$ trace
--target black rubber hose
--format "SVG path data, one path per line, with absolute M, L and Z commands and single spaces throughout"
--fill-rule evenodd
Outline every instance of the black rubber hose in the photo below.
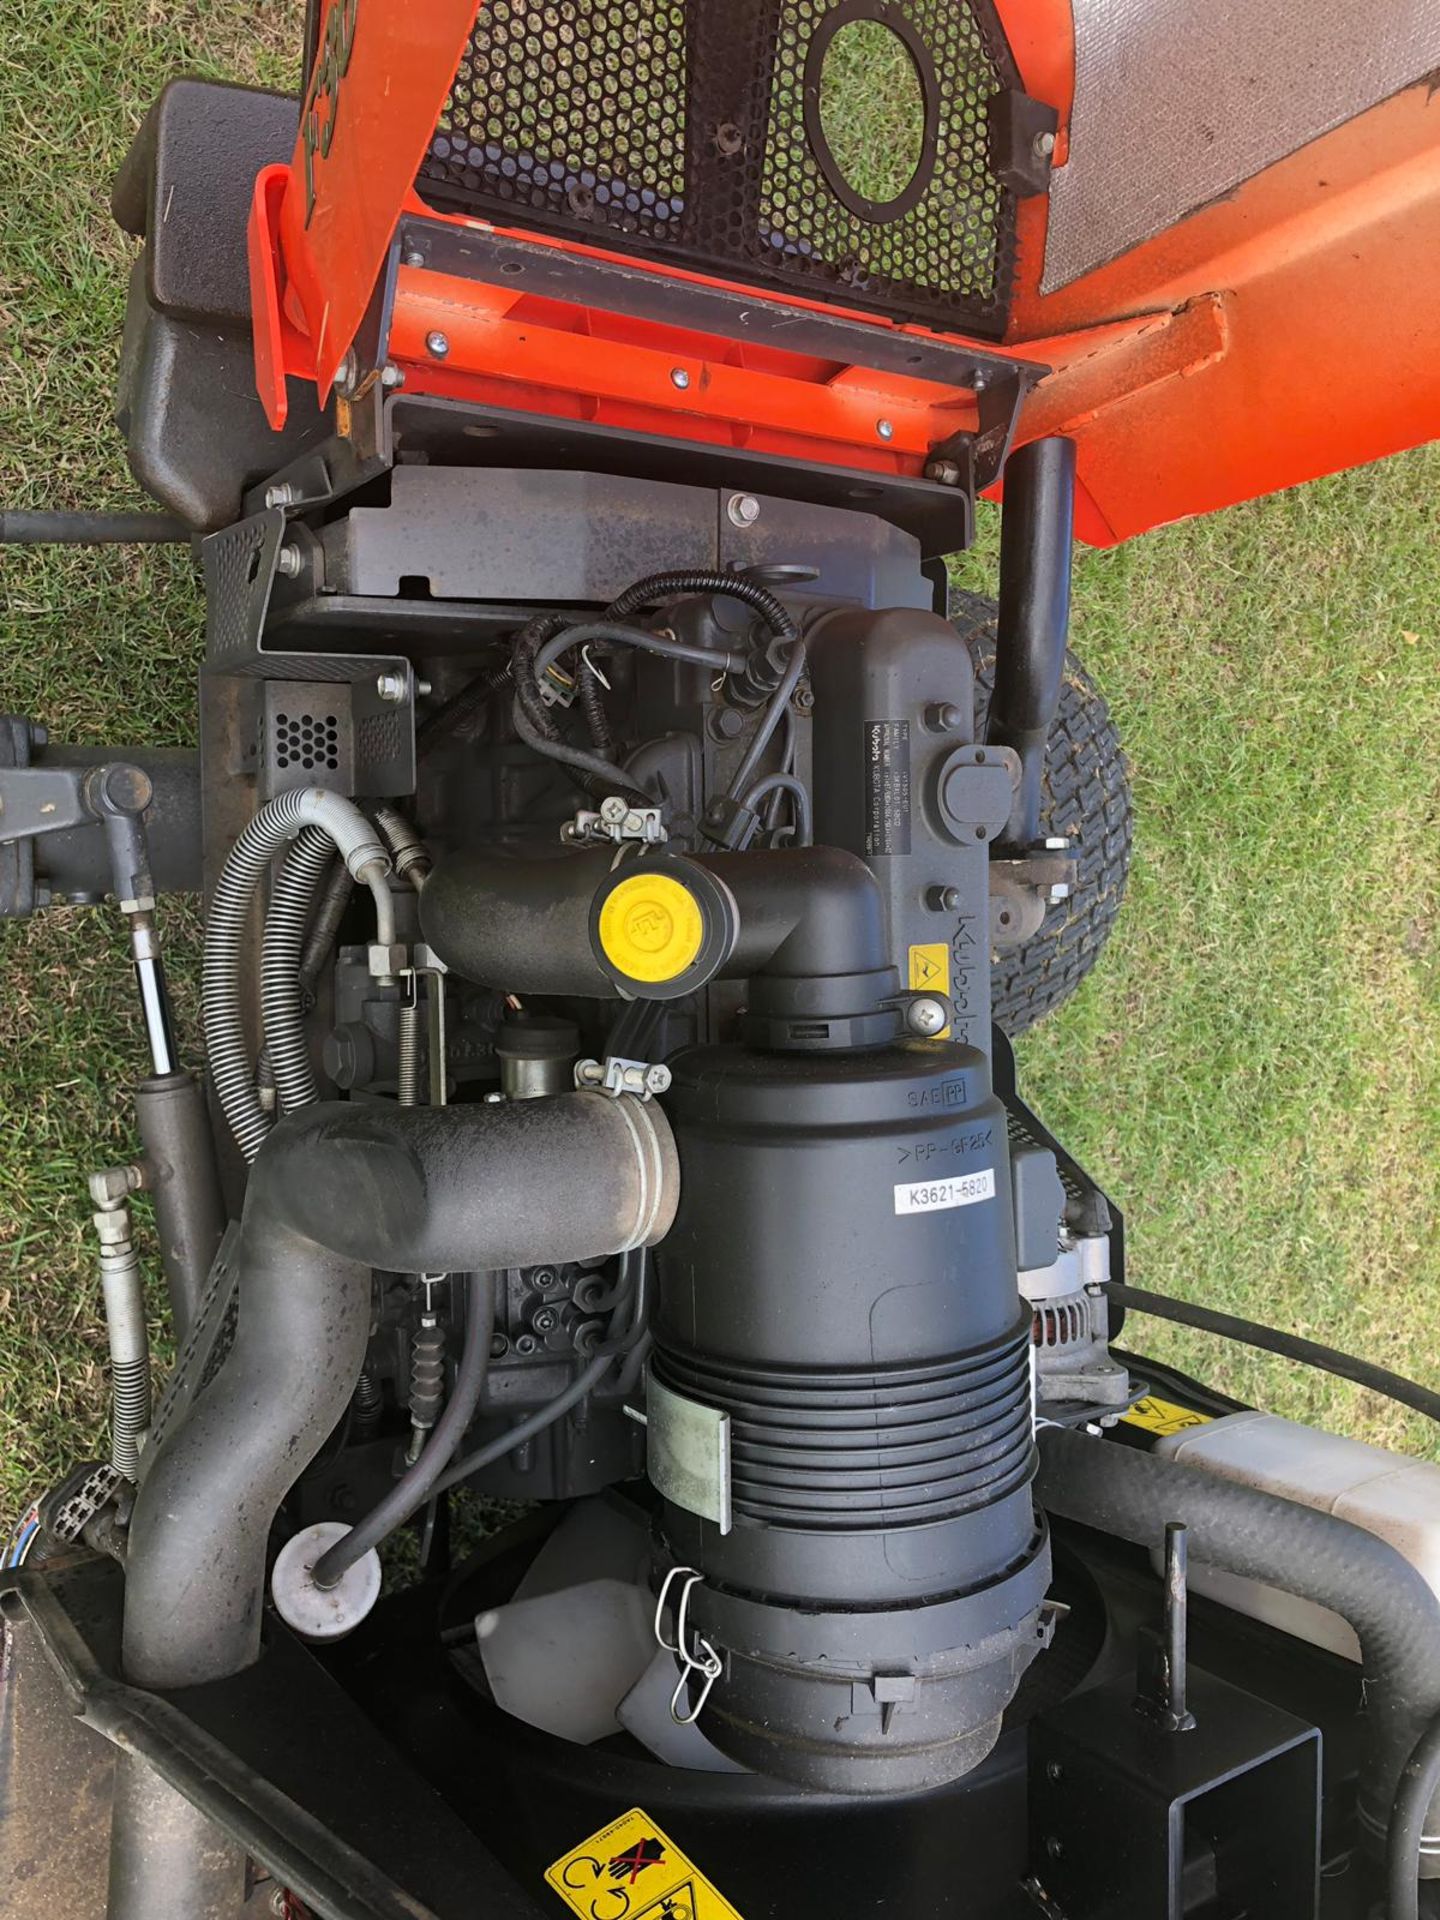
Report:
M 495 1280 L 486 1273 L 470 1288 L 463 1347 L 450 1395 L 425 1447 L 405 1473 L 356 1526 L 316 1561 L 312 1577 L 319 1587 L 333 1587 L 354 1564 L 407 1521 L 428 1500 L 443 1469 L 448 1465 L 475 1415 L 488 1373 L 495 1318 Z
M 1315 1342 L 1232 1315 L 1112 1281 L 1107 1290 L 1112 1301 L 1137 1312 L 1208 1332 L 1297 1362 L 1365 1387 L 1440 1423 L 1440 1394 L 1389 1370 Z
M 1406 1764 L 1395 1798 L 1387 1841 L 1387 1885 L 1386 1920 L 1419 1920 L 1418 1882 L 1427 1844 L 1425 1834 L 1426 1817 L 1440 1790 L 1440 1717 L 1425 1730 Z
M 412 1109 L 339 1103 L 310 1106 L 282 1121 L 266 1141 L 249 1176 L 237 1254 L 239 1313 L 230 1355 L 185 1418 L 148 1457 L 129 1530 L 123 1647 L 126 1678 L 146 1688 L 198 1684 L 242 1670 L 258 1658 L 267 1543 L 278 1504 L 344 1415 L 363 1366 L 371 1321 L 372 1268 L 403 1272 L 490 1271 L 606 1256 L 664 1236 L 678 1200 L 678 1167 L 669 1128 L 657 1106 L 588 1092 L 531 1101 Z
M 626 646 L 664 658 L 701 666 L 717 671 L 735 671 L 744 665 L 744 656 L 735 651 L 709 647 L 664 636 L 644 628 L 609 620 L 581 622 L 548 639 L 536 650 L 531 667 L 532 678 L 537 683 L 542 680 L 548 668 L 561 656 L 572 649 L 598 643 L 614 646 Z
M 641 608 L 666 598 L 695 593 L 711 593 L 736 599 L 756 611 L 779 638 L 789 640 L 798 637 L 798 630 L 792 617 L 779 599 L 765 587 L 743 576 L 714 570 L 697 569 L 658 573 L 636 581 L 605 609 L 607 620 L 623 620 Z
M 516 640 L 511 669 L 516 691 L 511 714 L 517 735 L 532 749 L 564 765 L 586 794 L 597 802 L 615 793 L 627 799 L 632 806 L 651 806 L 654 801 L 610 761 L 567 744 L 537 686 L 536 655 L 566 622 L 560 616 L 542 616 L 521 630 Z
M 118 512 L 0 511 L 0 545 L 64 544 L 94 546 L 118 544 L 189 544 L 192 530 L 174 516 L 145 512 Z
M 435 1494 L 449 1491 L 549 1427 L 581 1401 L 598 1383 L 612 1363 L 613 1355 L 602 1353 L 591 1359 L 571 1385 L 529 1416 L 456 1463 L 435 1483 Z
M 593 665 L 583 657 L 577 680 L 580 703 L 590 732 L 592 743 L 600 757 L 608 760 L 613 758 L 615 745 L 604 703 L 601 677 Z
M 790 796 L 794 808 L 795 845 L 805 847 L 813 845 L 813 814 L 809 790 L 798 777 L 787 773 L 775 773 L 761 779 L 745 793 L 740 803 L 743 808 L 757 812 L 767 796 L 783 794 Z
M 1377 1846 L 1387 1833 L 1401 1778 L 1421 1736 L 1440 1712 L 1440 1600 L 1415 1567 L 1387 1542 L 1345 1520 L 1144 1451 L 1049 1426 L 1040 1430 L 1037 1499 L 1047 1512 L 1145 1547 L 1159 1546 L 1169 1521 L 1186 1522 L 1192 1560 L 1248 1578 L 1327 1607 L 1349 1622 L 1360 1642 L 1369 1751 L 1361 1768 L 1358 1807 L 1363 1826 Z

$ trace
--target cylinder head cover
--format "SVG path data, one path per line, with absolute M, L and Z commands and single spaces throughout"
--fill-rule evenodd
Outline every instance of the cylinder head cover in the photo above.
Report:
M 728 1417 L 725 1500 L 665 1501 L 663 1528 L 668 1564 L 696 1569 L 688 1620 L 723 1662 L 700 1721 L 718 1747 L 757 1770 L 818 1787 L 857 1792 L 912 1791 L 960 1776 L 986 1756 L 1020 1675 L 1042 1643 L 1050 1551 L 1029 1492 L 1034 1466 L 1029 1314 L 1018 1297 L 1005 1113 L 992 1093 L 985 1056 L 959 1044 L 919 1042 L 836 1056 L 770 1055 L 716 1047 L 678 1055 L 668 1102 L 681 1163 L 681 1200 L 674 1228 L 658 1250 L 659 1292 L 653 1374 L 671 1400 Z

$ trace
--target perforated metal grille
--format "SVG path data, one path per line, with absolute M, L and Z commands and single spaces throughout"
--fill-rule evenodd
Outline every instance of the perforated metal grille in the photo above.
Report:
M 1013 203 L 988 170 L 986 119 L 988 100 L 1016 76 L 986 0 L 659 0 L 485 0 L 417 184 L 430 203 L 580 237 L 849 305 L 982 333 L 1001 331 L 1013 275 Z M 831 39 L 859 22 L 905 46 L 926 104 L 919 165 L 905 190 L 880 194 L 829 148 L 819 84 Z M 885 85 L 878 75 L 873 93 L 878 171 L 886 172 Z
M 280 712 L 274 717 L 274 746 L 276 766 L 285 770 L 294 765 L 307 771 L 318 768 L 334 771 L 339 767 L 339 734 L 337 717 L 333 714 L 321 714 Z

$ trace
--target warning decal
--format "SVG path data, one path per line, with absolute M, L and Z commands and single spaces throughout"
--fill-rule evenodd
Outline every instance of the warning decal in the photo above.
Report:
M 928 991 L 950 998 L 952 990 L 951 978 L 952 958 L 949 942 L 911 944 L 908 950 L 908 986 L 913 991 Z M 937 1038 L 951 1038 L 952 1030 L 948 1024 Z
M 645 1813 L 635 1808 L 566 1854 L 546 1871 L 546 1881 L 580 1920 L 740 1920 L 738 1913 L 686 1856 L 682 1854 Z
M 1124 1421 L 1158 1436 L 1172 1435 L 1188 1429 L 1211 1423 L 1211 1416 L 1152 1395 L 1145 1395 L 1123 1417 Z

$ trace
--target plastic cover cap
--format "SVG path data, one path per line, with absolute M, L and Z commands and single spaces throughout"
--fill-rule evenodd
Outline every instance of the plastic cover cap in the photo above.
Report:
M 313 1568 L 322 1555 L 352 1530 L 344 1523 L 328 1521 L 311 1524 L 287 1543 L 276 1559 L 271 1582 L 273 1602 L 282 1619 L 304 1640 L 323 1643 L 343 1638 L 364 1620 L 379 1598 L 382 1578 L 378 1553 L 372 1548 L 330 1588 L 320 1588 L 313 1579 Z

